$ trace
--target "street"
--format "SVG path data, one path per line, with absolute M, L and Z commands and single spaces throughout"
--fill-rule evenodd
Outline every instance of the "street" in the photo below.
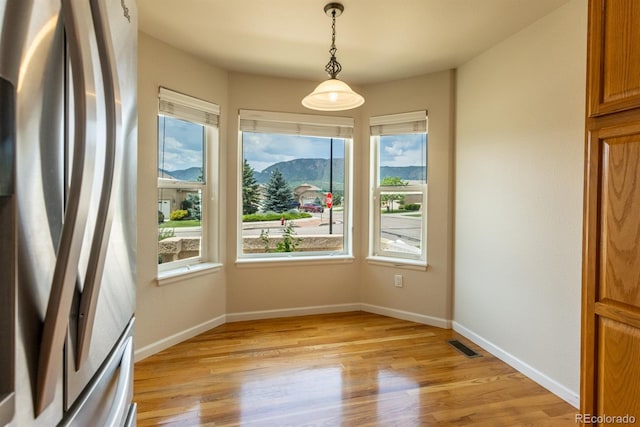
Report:
M 395 213 L 382 215 L 381 224 L 381 238 L 393 241 L 400 240 L 411 246 L 419 247 L 421 243 L 421 217 Z M 329 225 L 329 210 L 322 213 L 311 213 L 312 217 L 293 221 L 295 231 L 298 236 L 321 235 L 330 234 Z M 251 236 L 259 236 L 263 230 L 269 232 L 270 236 L 281 236 L 283 227 L 279 221 L 266 221 L 262 222 L 249 222 L 243 223 L 242 237 Z M 331 234 L 338 235 L 343 234 L 343 210 L 333 211 L 333 225 Z M 175 237 L 191 237 L 201 235 L 200 227 L 179 227 L 174 229 Z
M 381 224 L 381 238 L 394 241 L 400 240 L 411 246 L 419 247 L 422 241 L 421 220 L 421 216 L 412 216 L 415 214 L 399 214 L 395 213 L 382 215 Z M 313 213 L 311 218 L 295 220 L 293 222 L 296 233 L 300 236 L 329 234 L 329 213 L 326 209 L 324 213 Z M 262 230 L 269 231 L 270 236 L 278 236 L 282 234 L 282 226 L 279 221 L 264 222 L 243 223 L 243 236 L 259 236 Z M 333 225 L 332 234 L 343 234 L 343 210 L 333 212 Z

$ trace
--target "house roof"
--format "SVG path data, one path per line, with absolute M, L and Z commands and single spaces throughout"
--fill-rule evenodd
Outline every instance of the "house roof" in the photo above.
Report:
M 320 191 L 322 190 L 318 187 L 310 184 L 304 183 L 294 188 L 293 192 L 297 195 L 301 194 L 308 191 Z

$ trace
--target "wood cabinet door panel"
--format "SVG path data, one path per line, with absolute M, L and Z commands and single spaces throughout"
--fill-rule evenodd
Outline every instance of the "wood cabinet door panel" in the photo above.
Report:
M 592 0 L 590 4 L 589 45 L 588 50 L 589 58 L 588 77 L 590 89 L 589 116 L 595 116 L 640 107 L 640 44 L 640 2 L 636 0 Z
M 600 317 L 600 330 L 598 366 L 598 414 L 616 417 L 628 415 L 637 417 L 640 411 L 640 366 L 637 362 L 640 358 L 640 329 L 617 322 L 613 320 Z
M 581 381 L 581 412 L 596 415 L 633 415 L 640 421 L 640 410 L 637 406 L 640 379 L 640 110 L 586 120 L 588 128 L 586 154 L 583 263 L 583 297 Z M 623 398 L 626 393 L 632 396 Z
M 602 140 L 602 164 L 601 241 L 602 249 L 600 272 L 601 272 L 599 296 L 600 301 L 608 299 L 640 308 L 640 133 L 630 135 L 610 138 Z

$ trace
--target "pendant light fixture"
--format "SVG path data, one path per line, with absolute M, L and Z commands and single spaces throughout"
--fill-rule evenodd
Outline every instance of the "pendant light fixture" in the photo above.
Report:
M 345 83 L 337 78 L 342 68 L 335 55 L 337 50 L 335 43 L 335 22 L 337 17 L 341 15 L 344 10 L 344 6 L 340 3 L 333 3 L 325 4 L 324 10 L 327 15 L 332 18 L 332 42 L 329 50 L 330 56 L 330 60 L 324 68 L 330 78 L 319 84 L 313 92 L 305 97 L 302 101 L 303 106 L 310 109 L 325 111 L 338 111 L 352 109 L 362 105 L 365 101 L 363 97 L 354 91 Z

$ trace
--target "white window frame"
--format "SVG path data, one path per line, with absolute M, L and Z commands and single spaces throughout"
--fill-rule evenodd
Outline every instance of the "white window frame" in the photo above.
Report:
M 354 118 L 251 110 L 240 110 L 239 112 L 238 151 L 238 163 L 237 236 L 236 264 L 249 266 L 253 265 L 258 266 L 278 262 L 315 263 L 337 263 L 352 262 L 353 258 L 352 237 L 352 179 L 353 168 L 352 159 Z M 244 157 L 243 152 L 243 131 L 252 132 L 308 136 L 343 139 L 345 152 L 344 157 L 345 166 L 343 208 L 343 250 L 339 252 L 324 251 L 310 252 L 263 253 L 247 254 L 243 253 L 242 220 L 242 177 Z
M 160 87 L 158 98 L 158 117 L 163 116 L 179 119 L 204 126 L 203 157 L 203 181 L 183 181 L 157 177 L 156 195 L 162 189 L 189 189 L 200 190 L 201 216 L 201 244 L 199 256 L 181 260 L 158 264 L 158 284 L 163 285 L 173 283 L 184 279 L 188 276 L 195 276 L 218 270 L 221 266 L 219 259 L 219 205 L 218 201 L 219 187 L 219 159 L 218 155 L 219 139 L 219 123 L 220 107 L 216 104 Z
M 428 121 L 427 111 L 419 111 L 381 116 L 370 117 L 370 182 L 369 255 L 367 259 L 371 262 L 390 263 L 397 265 L 412 265 L 426 268 L 427 262 L 428 184 L 426 183 L 417 185 L 387 186 L 380 185 L 380 178 L 379 174 L 380 168 L 379 160 L 380 140 L 381 136 L 423 133 L 428 133 L 427 125 Z M 381 238 L 381 197 L 386 193 L 402 194 L 403 193 L 422 194 L 421 254 L 413 254 L 397 251 L 385 250 L 382 245 Z M 427 164 L 427 174 L 429 174 L 429 169 Z M 429 156 L 425 153 L 427 160 Z

